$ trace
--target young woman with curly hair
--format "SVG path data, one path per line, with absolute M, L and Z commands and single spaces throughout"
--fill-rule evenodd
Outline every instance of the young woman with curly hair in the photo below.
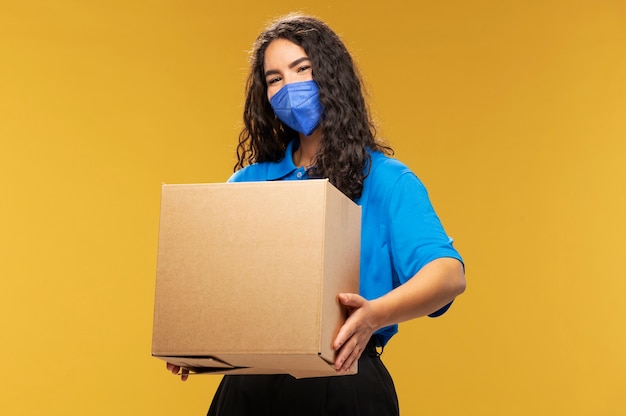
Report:
M 237 169 L 249 164 L 264 162 L 276 162 L 284 158 L 286 146 L 301 134 L 277 119 L 268 99 L 268 93 L 276 92 L 276 87 L 284 85 L 284 80 L 268 82 L 264 62 L 266 49 L 275 40 L 288 41 L 303 48 L 309 58 L 305 68 L 300 68 L 299 75 L 309 79 L 313 76 L 319 88 L 319 101 L 324 111 L 324 116 L 315 132 L 317 149 L 314 156 L 315 163 L 309 175 L 328 178 L 330 182 L 352 199 L 360 197 L 364 178 L 367 173 L 364 169 L 369 158 L 368 149 L 391 153 L 391 149 L 375 141 L 375 128 L 370 118 L 362 92 L 362 83 L 351 57 L 343 43 L 336 34 L 322 22 L 310 17 L 292 15 L 261 34 L 256 40 L 251 57 L 251 71 L 247 83 L 247 96 L 244 109 L 244 129 L 240 135 Z M 319 137 L 325 137 L 320 142 Z M 313 160 L 307 159 L 311 164 Z
M 256 39 L 251 57 L 251 70 L 247 83 L 244 122 L 237 149 L 238 161 L 230 181 L 303 180 L 310 178 L 328 178 L 331 183 L 362 207 L 362 224 L 360 278 L 360 293 L 340 293 L 337 299 L 352 312 L 332 343 L 336 353 L 335 368 L 338 373 L 346 372 L 358 359 L 358 373 L 354 375 L 299 379 L 286 375 L 252 375 L 224 376 L 209 410 L 209 415 L 399 415 L 399 406 L 393 382 L 381 360 L 379 351 L 397 331 L 399 322 L 423 316 L 438 316 L 446 311 L 456 296 L 465 290 L 465 278 L 462 260 L 443 228 L 430 202 L 425 187 L 408 167 L 390 156 L 391 149 L 375 139 L 375 129 L 365 102 L 362 83 L 351 56 L 338 36 L 322 21 L 309 16 L 289 15 L 274 22 Z M 178 374 L 180 368 L 167 364 L 170 370 Z

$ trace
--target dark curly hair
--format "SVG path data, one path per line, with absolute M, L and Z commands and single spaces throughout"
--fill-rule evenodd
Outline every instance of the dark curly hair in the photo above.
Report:
M 302 47 L 311 60 L 314 78 L 319 88 L 319 98 L 324 110 L 324 117 L 321 123 L 322 141 L 316 158 L 315 166 L 308 171 L 311 176 L 329 179 L 332 184 L 353 200 L 360 197 L 370 157 L 367 149 L 377 150 L 388 154 L 393 153 L 392 149 L 375 138 L 376 130 L 363 95 L 363 82 L 349 53 L 340 38 L 323 22 L 313 17 L 296 14 L 291 14 L 274 22 L 261 33 L 254 43 L 250 58 L 251 71 L 246 84 L 246 98 L 243 117 L 244 127 L 239 136 L 236 171 L 249 164 L 261 162 L 277 162 L 284 157 L 287 144 L 299 134 L 277 119 L 267 98 L 267 87 L 264 74 L 264 54 L 267 47 L 273 40 L 281 38 L 286 39 Z

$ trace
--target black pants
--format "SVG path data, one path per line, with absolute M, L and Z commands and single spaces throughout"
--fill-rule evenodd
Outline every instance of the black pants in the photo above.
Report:
M 238 375 L 224 376 L 218 389 L 208 412 L 208 416 L 310 416 L 331 415 L 354 416 L 399 416 L 398 400 L 392 378 L 380 359 L 373 342 L 370 342 L 359 360 L 358 374 L 354 375 L 314 378 L 296 379 L 289 375 Z

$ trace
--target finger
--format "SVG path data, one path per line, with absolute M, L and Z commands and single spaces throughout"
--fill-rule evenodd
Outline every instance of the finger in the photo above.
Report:
M 341 327 L 338 332 L 333 342 L 332 346 L 335 351 L 339 351 L 349 339 L 355 335 L 356 329 L 356 323 L 358 323 L 358 319 L 355 323 L 355 317 L 351 315 L 347 319 Z
M 344 362 L 339 371 L 346 372 L 347 372 L 351 369 L 353 365 L 360 357 L 364 349 L 359 346 L 359 345 L 355 343 L 355 346 L 350 353 L 348 357 Z
M 337 335 L 333 343 L 333 347 L 335 351 L 340 351 L 344 346 L 348 339 L 354 335 L 354 331 L 352 328 L 348 327 L 344 324 Z
M 169 363 L 167 363 L 166 368 L 167 366 L 167 370 L 171 372 L 173 374 L 177 374 L 180 368 L 180 367 L 177 366 L 173 364 Z
M 365 299 L 359 295 L 351 293 L 342 293 L 338 295 L 340 303 L 351 308 L 360 308 L 363 304 Z
M 181 381 L 183 381 L 183 382 L 187 380 L 189 375 L 189 371 L 183 368 L 181 376 Z
M 358 347 L 358 343 L 355 337 L 351 339 L 344 344 L 339 351 L 335 361 L 335 369 L 339 371 L 343 369 L 346 365 L 354 351 Z

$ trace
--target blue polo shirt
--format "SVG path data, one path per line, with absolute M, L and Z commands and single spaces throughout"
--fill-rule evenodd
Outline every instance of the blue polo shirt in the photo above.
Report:
M 362 194 L 355 202 L 362 207 L 360 276 L 360 295 L 369 300 L 375 299 L 382 296 L 410 279 L 426 264 L 438 258 L 447 257 L 455 258 L 462 262 L 462 258 L 453 246 L 453 241 L 445 232 L 430 202 L 426 188 L 411 170 L 404 164 L 377 151 L 370 151 L 371 161 L 371 168 L 364 182 Z M 277 180 L 302 180 L 309 179 L 306 168 L 296 167 L 291 156 L 300 142 L 292 140 L 286 148 L 286 156 L 280 162 L 266 162 L 250 165 L 234 173 L 228 181 L 233 182 Z M 383 346 L 398 330 L 397 324 L 380 329 L 377 333 L 379 345 Z M 444 314 L 450 304 L 429 316 L 433 317 Z

